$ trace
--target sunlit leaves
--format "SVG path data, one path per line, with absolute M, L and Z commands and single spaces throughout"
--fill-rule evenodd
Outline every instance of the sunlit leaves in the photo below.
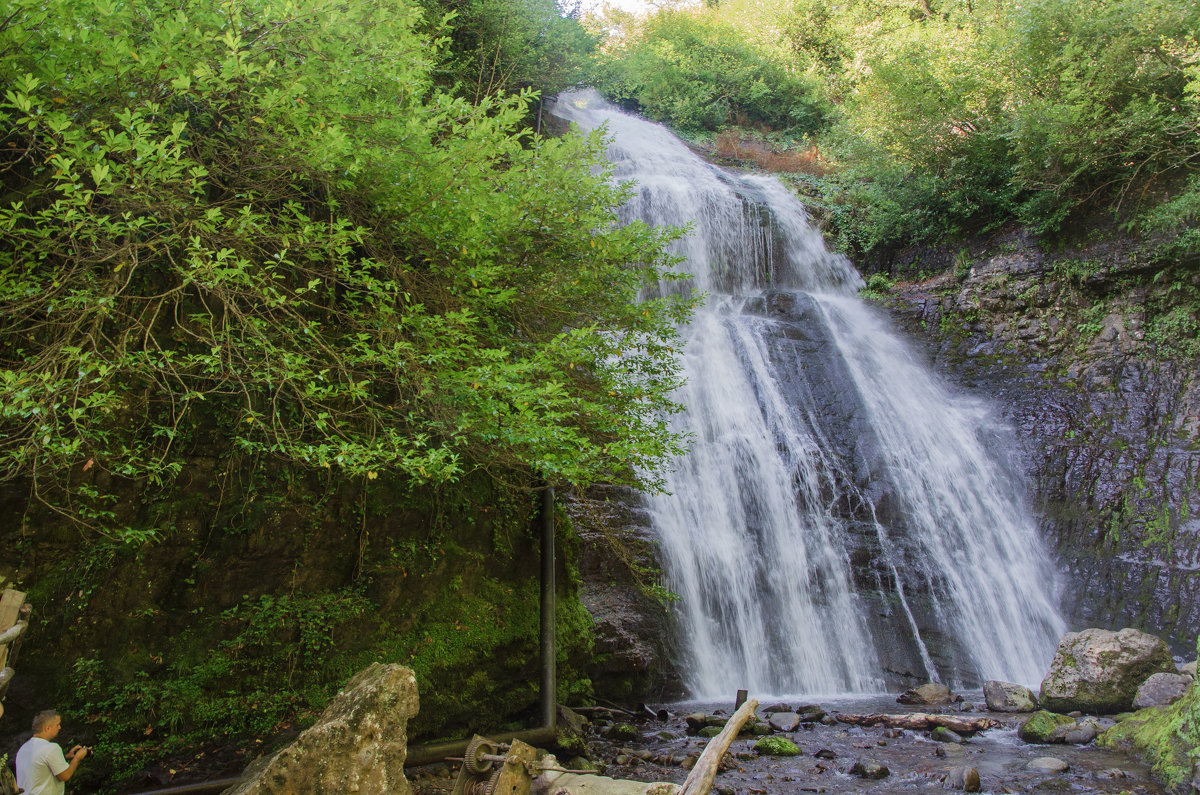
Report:
M 30 5 L 0 29 L 0 68 L 12 87 L 0 107 L 0 146 L 7 146 L 0 281 L 0 478 L 32 478 L 37 496 L 97 529 L 121 536 L 108 495 L 89 484 L 113 480 L 167 487 L 202 441 L 217 439 L 242 460 L 416 483 L 446 484 L 479 467 L 510 483 L 654 480 L 654 467 L 678 445 L 662 424 L 677 377 L 671 344 L 686 305 L 668 300 L 632 304 L 639 289 L 667 268 L 664 233 L 638 225 L 618 228 L 615 210 L 625 196 L 598 165 L 602 144 L 598 138 L 541 139 L 519 129 L 531 96 L 464 98 L 435 90 L 431 72 L 441 45 L 416 32 L 421 12 L 405 0 L 349 5 L 328 0 L 259 0 L 230 7 L 190 0 L 183 7 L 55 0 L 36 15 Z

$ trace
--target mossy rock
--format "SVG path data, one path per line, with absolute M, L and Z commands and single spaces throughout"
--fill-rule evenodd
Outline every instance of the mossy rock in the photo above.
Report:
M 760 754 L 764 755 L 783 756 L 795 756 L 800 754 L 800 749 L 796 744 L 787 738 L 776 736 L 765 736 L 756 741 L 753 749 Z
M 1068 716 L 1054 713 L 1044 710 L 1040 710 L 1032 715 L 1028 720 L 1021 724 L 1018 730 L 1018 736 L 1024 741 L 1030 743 L 1050 743 L 1050 736 L 1057 727 L 1075 724 L 1075 720 Z
M 627 742 L 637 741 L 640 737 L 640 733 L 636 727 L 630 724 L 615 724 L 607 733 L 609 738 L 616 741 Z
M 1200 681 L 1194 680 L 1182 699 L 1165 708 L 1148 708 L 1134 713 L 1100 736 L 1098 743 L 1102 746 L 1140 754 L 1152 766 L 1153 772 L 1163 780 L 1172 791 L 1184 791 L 1193 778 L 1193 754 L 1200 745 Z

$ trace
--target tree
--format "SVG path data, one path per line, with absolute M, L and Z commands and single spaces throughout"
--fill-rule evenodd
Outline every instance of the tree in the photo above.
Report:
M 216 445 L 258 467 L 333 468 L 352 478 L 388 474 L 407 484 L 446 484 L 477 468 L 509 483 L 616 481 L 654 486 L 656 465 L 680 445 L 664 424 L 676 382 L 675 325 L 689 310 L 677 297 L 633 302 L 641 286 L 665 277 L 667 231 L 617 224 L 615 209 L 626 195 L 599 166 L 599 137 L 538 138 L 519 129 L 529 94 L 466 101 L 434 87 L 430 72 L 444 42 L 419 35 L 420 10 L 405 0 L 347 4 L 330 0 L 261 0 L 232 4 L 203 0 L 130 4 L 112 0 L 17 0 L 0 27 L 0 78 L 9 88 L 0 107 L 3 201 L 0 211 L 0 479 L 27 482 L 34 496 L 72 521 L 133 542 L 153 533 L 124 525 L 111 510 L 122 483 L 165 489 L 199 447 Z

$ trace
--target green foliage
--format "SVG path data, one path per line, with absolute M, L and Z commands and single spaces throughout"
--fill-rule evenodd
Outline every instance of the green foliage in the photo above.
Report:
M 449 30 L 445 56 L 435 69 L 437 80 L 447 86 L 459 86 L 462 93 L 473 101 L 530 88 L 546 96 L 581 83 L 598 38 L 584 29 L 574 13 L 564 14 L 555 0 L 421 0 L 431 20 L 447 18 Z
M 745 34 L 728 22 L 718 9 L 665 9 L 647 19 L 634 36 L 612 51 L 601 72 L 599 89 L 615 101 L 635 104 L 650 117 L 686 131 L 715 130 L 727 124 L 764 125 L 776 129 L 810 133 L 824 126 L 826 111 L 811 81 L 790 69 L 787 60 L 746 40 Z
M 361 660 L 363 665 L 377 659 L 398 661 L 414 669 L 418 683 L 439 682 L 441 687 L 421 690 L 422 709 L 414 724 L 414 731 L 425 737 L 440 736 L 450 729 L 458 733 L 496 729 L 488 723 L 498 715 L 511 715 L 536 700 L 539 681 L 539 583 L 533 578 L 516 587 L 484 576 L 473 587 L 449 598 L 432 599 L 410 618 L 411 626 L 384 628 Z M 566 663 L 589 645 L 591 618 L 578 600 L 559 600 L 556 617 L 557 651 L 560 671 L 575 670 Z M 560 699 L 590 696 L 590 682 L 564 677 L 558 682 Z
M 888 297 L 893 287 L 893 283 L 886 273 L 877 272 L 870 275 L 867 279 L 864 287 L 859 290 L 859 295 L 868 298 L 876 300 L 883 300 Z
M 1197 104 L 1196 32 L 1200 23 L 1200 9 L 1164 0 L 1094 1 L 1082 8 L 1069 0 L 1042 0 L 1018 4 L 987 2 L 886 2 L 867 0 L 832 5 L 819 0 L 799 0 L 783 25 L 799 58 L 824 78 L 831 96 L 843 98 L 840 128 L 822 140 L 827 152 L 842 167 L 824 185 L 826 195 L 850 209 L 833 215 L 844 247 L 858 250 L 948 238 L 1018 220 L 1041 232 L 1057 233 L 1071 215 L 1106 205 L 1126 219 L 1160 194 L 1162 181 L 1177 169 L 1194 169 L 1200 156 L 1200 108 Z M 1179 197 L 1176 208 L 1185 213 L 1195 200 Z
M 465 101 L 435 88 L 431 72 L 442 43 L 417 34 L 421 11 L 404 0 L 348 6 L 328 0 L 258 0 L 229 7 L 202 0 L 164 6 L 92 0 L 18 0 L 0 23 L 0 78 L 9 88 L 0 107 L 4 169 L 0 263 L 0 479 L 28 479 L 33 494 L 69 520 L 135 543 L 146 540 L 114 516 L 114 483 L 169 488 L 195 443 L 217 440 L 244 457 L 371 479 L 386 471 L 415 484 L 452 482 L 474 468 L 524 486 L 534 472 L 555 482 L 654 481 L 654 466 L 679 446 L 665 424 L 677 376 L 674 328 L 689 306 L 671 297 L 633 304 L 642 285 L 664 277 L 666 232 L 617 224 L 615 210 L 625 195 L 598 166 L 600 138 L 537 139 L 519 129 L 530 95 Z
M 74 662 L 76 709 L 84 714 L 105 754 L 89 774 L 121 779 L 136 772 L 149 761 L 216 737 L 265 736 L 317 714 L 336 690 L 336 683 L 354 671 L 330 668 L 343 659 L 337 646 L 348 641 L 346 630 L 373 608 L 359 592 L 345 591 L 306 595 L 265 596 L 246 600 L 214 617 L 195 615 L 189 628 L 166 642 L 166 648 L 132 649 L 122 665 L 90 657 Z M 211 648 L 204 642 L 217 625 L 226 637 Z M 131 676 L 125 675 L 130 665 L 137 671 Z

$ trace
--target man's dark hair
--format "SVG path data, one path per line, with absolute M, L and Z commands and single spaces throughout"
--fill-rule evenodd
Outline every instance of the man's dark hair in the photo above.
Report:
M 42 730 L 53 721 L 55 717 L 60 717 L 60 714 L 53 710 L 44 710 L 35 715 L 32 722 L 32 729 L 35 734 Z

